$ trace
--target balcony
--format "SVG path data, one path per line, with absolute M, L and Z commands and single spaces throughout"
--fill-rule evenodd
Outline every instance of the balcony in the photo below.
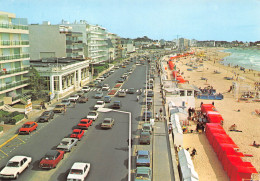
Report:
M 11 70 L 1 71 L 0 74 L 0 78 L 4 78 L 16 75 L 18 75 L 22 73 L 28 73 L 30 67 L 22 67 L 24 68 L 19 68 Z
M 15 82 L 7 84 L 4 86 L 0 87 L 0 94 L 4 94 L 3 93 L 18 89 L 23 87 L 28 86 L 30 81 L 28 80 L 22 80 L 24 81 Z
M 13 55 L 8 55 L 0 56 L 0 63 L 7 63 L 8 60 L 17 60 L 29 58 L 29 54 L 15 54 Z
M 19 41 L 18 39 L 18 41 L 12 40 L 4 40 L 0 41 L 0 48 L 3 47 L 3 48 L 16 47 L 29 45 L 29 41 L 27 40 L 23 40 Z
M 28 30 L 28 25 L 16 24 L 12 24 L 0 23 L 0 28 L 7 29 L 17 29 L 24 30 Z

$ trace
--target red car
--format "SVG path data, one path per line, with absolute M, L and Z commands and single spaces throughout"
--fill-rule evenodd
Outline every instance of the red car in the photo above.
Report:
M 76 139 L 81 140 L 81 138 L 82 138 L 84 134 L 84 130 L 80 129 L 74 129 L 71 135 L 70 134 L 70 138 L 78 138 Z
M 29 134 L 33 131 L 37 129 L 38 125 L 36 122 L 26 122 L 19 130 L 19 134 Z
M 41 168 L 49 169 L 56 168 L 57 164 L 63 159 L 65 151 L 64 153 L 64 151 L 56 150 L 50 150 L 50 152 L 49 150 L 41 160 L 39 166 Z
M 81 129 L 88 129 L 89 126 L 91 126 L 93 121 L 89 119 L 82 119 L 78 124 L 77 126 Z

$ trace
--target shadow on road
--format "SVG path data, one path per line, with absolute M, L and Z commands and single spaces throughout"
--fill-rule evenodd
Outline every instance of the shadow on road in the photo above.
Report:
M 43 169 L 39 168 L 39 164 L 41 160 L 37 160 L 33 162 L 32 166 L 32 170 L 37 171 L 47 171 L 50 169 Z
M 69 168 L 66 172 L 59 174 L 58 178 L 57 179 L 58 181 L 62 181 L 66 180 L 70 170 Z

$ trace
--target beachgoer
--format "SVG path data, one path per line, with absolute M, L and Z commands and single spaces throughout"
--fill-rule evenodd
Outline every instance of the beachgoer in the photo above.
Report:
M 237 130 L 237 126 L 238 125 L 234 124 L 230 126 L 229 131 L 236 131 Z
M 196 149 L 194 147 L 190 156 L 193 158 L 194 158 L 194 157 L 197 153 Z
M 168 129 L 170 135 L 172 132 L 172 124 L 170 122 L 169 127 L 169 131 Z
M 159 116 L 157 112 L 155 116 L 157 121 L 158 119 L 159 121 Z

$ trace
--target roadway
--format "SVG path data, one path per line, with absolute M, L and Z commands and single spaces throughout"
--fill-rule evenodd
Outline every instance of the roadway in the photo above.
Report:
M 55 115 L 55 118 L 48 123 L 40 123 L 37 131 L 29 135 L 20 135 L 14 140 L 7 144 L 2 150 L 7 156 L 1 159 L 0 167 L 2 168 L 11 157 L 17 155 L 23 155 L 32 157 L 33 159 L 32 165 L 24 172 L 20 176 L 18 180 L 29 180 L 36 181 L 47 180 L 66 180 L 70 168 L 74 162 L 79 161 L 87 162 L 91 163 L 91 168 L 87 179 L 92 180 L 102 180 L 106 177 L 106 180 L 127 180 L 128 168 L 128 148 L 127 144 L 128 134 L 128 114 L 110 112 L 112 113 L 100 113 L 99 117 L 89 129 L 86 133 L 84 137 L 70 153 L 66 153 L 65 158 L 58 165 L 56 169 L 50 170 L 43 170 L 38 167 L 40 160 L 46 152 L 52 149 L 56 149 L 56 147 L 64 137 L 69 136 L 72 131 L 80 120 L 82 118 L 86 116 L 88 112 L 92 110 L 97 100 L 93 98 L 95 92 L 88 92 L 89 102 L 82 104 L 77 103 L 76 108 L 68 108 L 66 114 L 61 114 Z M 123 98 L 115 97 L 112 98 L 112 102 L 115 100 L 122 100 L 122 106 L 120 110 L 130 112 L 132 113 L 132 133 L 137 136 L 138 122 L 140 118 L 142 104 L 137 102 L 136 101 L 136 94 L 127 94 L 127 96 Z M 125 89 L 132 87 L 138 89 L 143 87 L 145 82 L 145 66 L 136 66 L 133 72 L 125 83 L 122 88 Z M 109 84 L 110 87 L 114 87 L 117 79 L 133 65 L 132 62 L 125 68 L 120 68 L 102 82 Z M 105 117 L 113 117 L 115 120 L 115 126 L 109 130 L 101 130 L 99 125 Z M 138 144 L 135 140 L 133 144 Z M 109 105 L 104 106 L 108 107 Z

